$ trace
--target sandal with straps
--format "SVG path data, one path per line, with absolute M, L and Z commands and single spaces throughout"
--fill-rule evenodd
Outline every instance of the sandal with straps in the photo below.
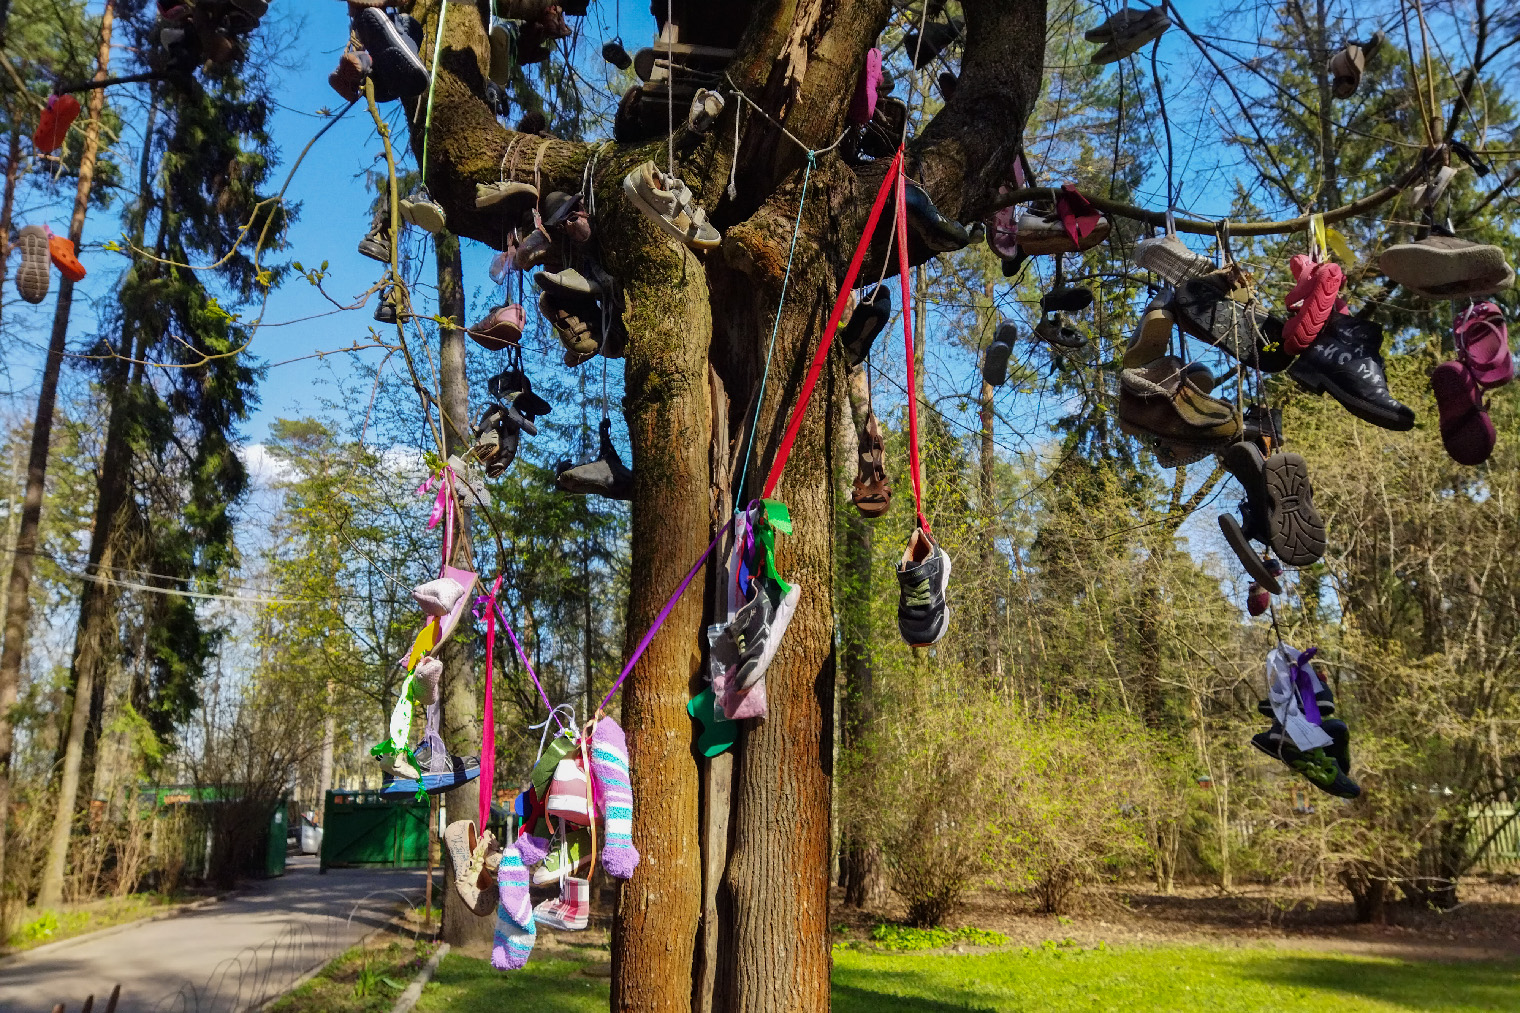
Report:
M 858 473 L 851 492 L 851 500 L 863 517 L 875 519 L 885 514 L 891 503 L 891 489 L 884 465 L 884 441 L 874 412 L 869 412 L 859 440 Z

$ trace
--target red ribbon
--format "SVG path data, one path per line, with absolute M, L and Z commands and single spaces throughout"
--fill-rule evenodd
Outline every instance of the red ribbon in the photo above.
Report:
M 484 828 L 489 821 L 494 791 L 494 779 L 496 752 L 496 736 L 494 724 L 494 702 L 493 698 L 494 666 L 493 651 L 496 627 L 496 598 L 503 579 L 499 575 L 492 586 L 486 611 L 486 672 L 485 676 L 479 784 L 479 805 L 478 826 Z
M 896 194 L 897 238 L 900 286 L 903 309 L 902 316 L 906 353 L 909 429 L 909 460 L 918 524 L 926 533 L 930 529 L 923 512 L 918 429 L 916 359 L 912 328 L 912 299 L 908 280 L 907 223 L 905 194 L 906 180 L 900 158 L 897 164 Z

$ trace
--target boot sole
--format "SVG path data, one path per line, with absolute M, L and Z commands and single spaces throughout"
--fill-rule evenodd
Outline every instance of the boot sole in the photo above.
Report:
M 1221 514 L 1218 518 L 1218 522 L 1226 541 L 1247 573 L 1273 595 L 1282 595 L 1282 588 L 1280 582 L 1266 567 L 1260 556 L 1253 550 L 1238 521 L 1230 514 Z
M 1306 463 L 1300 454 L 1292 453 L 1277 453 L 1267 459 L 1264 465 L 1264 481 L 1268 496 L 1267 519 L 1272 548 L 1284 564 L 1299 567 L 1311 565 L 1322 558 L 1327 544 L 1324 520 L 1312 503 L 1312 490 Z
M 22 255 L 22 263 L 16 274 L 16 286 L 23 299 L 32 304 L 39 304 L 44 301 L 50 289 L 51 262 L 47 235 L 39 226 L 27 226 L 20 231 L 17 243 Z

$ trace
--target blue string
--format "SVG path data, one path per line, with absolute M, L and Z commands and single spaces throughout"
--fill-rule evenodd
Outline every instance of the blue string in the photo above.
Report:
M 807 163 L 799 203 L 799 208 L 789 251 L 787 264 L 780 296 L 780 303 L 777 309 L 758 398 L 755 403 L 755 416 L 750 431 L 742 466 L 737 474 L 741 489 L 746 476 L 755 438 L 772 360 L 775 344 L 790 278 L 811 172 L 815 164 L 815 152 L 809 151 L 807 155 Z M 736 506 L 735 512 L 736 516 L 744 511 Z M 737 503 L 742 498 L 735 498 Z

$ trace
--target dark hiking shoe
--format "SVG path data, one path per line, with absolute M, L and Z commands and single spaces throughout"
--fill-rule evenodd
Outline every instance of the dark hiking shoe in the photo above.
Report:
M 1185 334 L 1219 348 L 1245 363 L 1267 372 L 1279 372 L 1292 362 L 1292 357 L 1282 350 L 1282 321 L 1230 298 L 1228 271 L 1182 281 L 1176 289 L 1170 307 L 1178 326 Z
M 959 223 L 944 216 L 919 184 L 909 180 L 905 182 L 905 203 L 910 229 L 923 243 L 927 248 L 936 252 L 950 252 L 962 249 L 971 244 L 970 232 Z
M 1013 343 L 1017 338 L 1017 328 L 1012 322 L 1004 322 L 999 326 L 995 339 L 986 350 L 982 367 L 982 377 L 985 383 L 994 387 L 1001 387 L 1007 380 L 1007 365 L 1011 356 Z
M 1273 727 L 1252 737 L 1252 745 L 1263 753 L 1280 761 L 1326 793 L 1342 798 L 1355 799 L 1361 794 L 1361 789 L 1341 768 L 1337 759 L 1330 756 L 1324 747 L 1303 751 L 1293 744 L 1280 725 L 1274 721 Z
M 862 300 L 853 310 L 848 321 L 841 326 L 839 335 L 847 360 L 852 367 L 862 364 L 869 356 L 873 344 L 888 322 L 892 311 L 892 302 L 889 290 L 885 285 L 879 285 L 873 291 L 869 298 Z
M 959 36 L 958 24 L 962 19 L 953 18 L 948 21 L 932 21 L 925 25 L 921 35 L 917 31 L 904 35 L 903 44 L 904 51 L 913 63 L 916 69 L 921 70 L 930 65 L 946 48 L 955 43 Z
M 633 489 L 633 473 L 622 462 L 610 438 L 611 421 L 604 418 L 600 424 L 600 445 L 598 458 L 584 464 L 574 465 L 567 461 L 561 462 L 557 470 L 555 484 L 557 488 L 568 493 L 584 495 L 598 495 L 621 501 L 631 501 Z
M 775 655 L 800 599 L 800 585 L 792 584 L 788 590 L 762 574 L 757 580 L 754 597 L 739 609 L 726 631 L 732 637 L 739 660 L 736 673 L 737 688 L 744 690 L 752 688 L 763 677 Z
M 1288 368 L 1289 375 L 1303 388 L 1314 393 L 1328 393 L 1353 415 L 1369 423 L 1394 431 L 1406 431 L 1413 428 L 1415 420 L 1413 411 L 1392 397 L 1387 384 L 1381 350 L 1383 335 L 1381 325 L 1342 313 L 1334 313 L 1319 337 Z
M 938 643 L 948 630 L 949 618 L 946 591 L 951 571 L 951 559 L 922 527 L 916 527 L 906 547 L 897 571 L 900 588 L 898 619 L 900 633 L 909 646 L 920 647 Z
M 1090 306 L 1094 300 L 1093 291 L 1084 287 L 1061 286 L 1042 296 L 1040 304 L 1043 313 L 1064 312 L 1079 312 Z
M 1044 318 L 1034 329 L 1034 333 L 1053 348 L 1065 350 L 1077 350 L 1087 346 L 1087 339 L 1078 331 L 1069 325 L 1060 314 Z
M 395 21 L 378 8 L 367 8 L 359 11 L 353 20 L 353 28 L 372 61 L 371 73 L 377 88 L 399 97 L 414 97 L 426 91 L 429 83 L 428 71 L 418 52 L 418 44 L 407 30 L 396 23 L 403 17 L 410 23 L 411 18 L 400 14 Z
M 374 318 L 378 323 L 394 325 L 399 320 L 397 299 L 394 286 L 388 286 L 383 293 L 374 314 Z
M 1312 490 L 1305 460 L 1297 453 L 1276 453 L 1265 457 L 1254 442 L 1240 441 L 1230 446 L 1223 456 L 1223 465 L 1240 483 L 1247 496 L 1241 507 L 1245 534 L 1269 547 L 1289 566 L 1308 566 L 1322 558 L 1326 543 L 1325 525 L 1312 500 Z
M 358 244 L 357 250 L 361 255 L 388 265 L 391 259 L 391 253 L 388 229 L 377 220 L 369 231 Z

